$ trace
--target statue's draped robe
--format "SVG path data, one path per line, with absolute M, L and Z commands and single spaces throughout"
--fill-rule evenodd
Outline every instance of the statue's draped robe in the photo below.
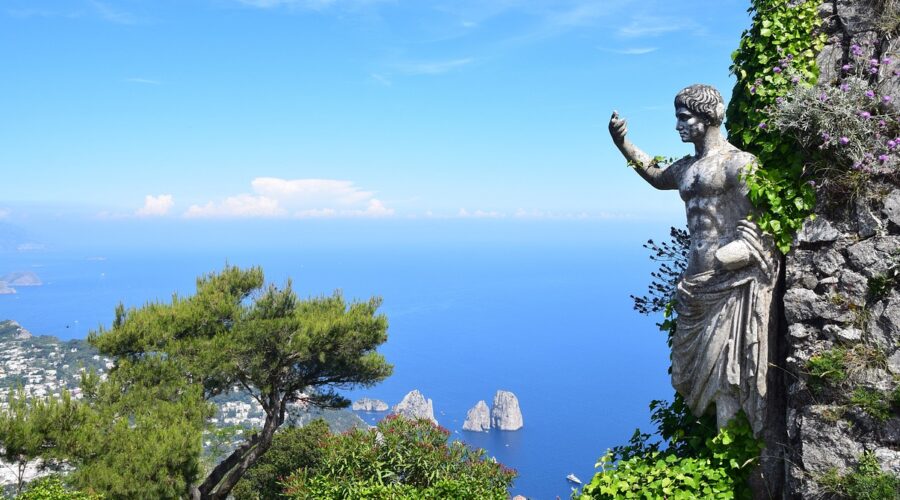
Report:
M 756 435 L 762 430 L 765 421 L 766 387 L 772 314 L 773 279 L 777 274 L 777 268 L 766 274 L 754 263 L 737 271 L 716 270 L 683 277 L 679 283 L 676 294 L 677 323 L 672 348 L 672 384 L 683 397 L 695 415 L 703 415 L 719 398 L 728 397 L 739 403 L 739 408 L 744 410 Z M 771 259 L 771 263 L 777 266 L 777 259 Z

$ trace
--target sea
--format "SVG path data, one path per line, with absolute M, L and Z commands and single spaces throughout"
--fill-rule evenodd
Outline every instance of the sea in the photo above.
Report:
M 589 482 L 596 462 L 609 447 L 626 443 L 636 428 L 650 429 L 648 404 L 655 399 L 671 399 L 672 391 L 667 373 L 668 355 L 664 336 L 655 325 L 659 318 L 642 316 L 633 310 L 629 295 L 644 293 L 655 265 L 640 244 L 649 237 L 663 238 L 668 231 L 658 223 L 617 238 L 565 236 L 567 230 L 554 231 L 546 238 L 464 238 L 411 244 L 408 239 L 393 246 L 388 237 L 375 244 L 230 245 L 226 242 L 195 250 L 186 245 L 61 245 L 25 252 L 6 252 L 0 256 L 0 273 L 31 270 L 43 280 L 42 287 L 20 287 L 15 295 L 0 296 L 0 319 L 14 319 L 35 334 L 55 335 L 63 339 L 85 338 L 89 331 L 111 324 L 116 303 L 135 306 L 193 292 L 196 276 L 220 269 L 226 264 L 263 267 L 268 280 L 283 285 L 289 278 L 300 296 L 317 296 L 341 290 L 345 297 L 363 299 L 380 295 L 389 324 L 389 339 L 379 351 L 395 366 L 393 375 L 377 386 L 345 392 L 349 398 L 372 397 L 394 404 L 414 388 L 433 400 L 436 419 L 457 438 L 486 452 L 519 473 L 510 493 L 540 500 L 570 497 L 573 485 L 565 479 L 569 473 Z M 478 433 L 461 430 L 468 409 L 502 389 L 517 394 L 525 425 L 520 431 Z M 620 231 L 600 224 L 572 226 L 572 231 Z M 384 415 L 361 414 L 370 423 Z

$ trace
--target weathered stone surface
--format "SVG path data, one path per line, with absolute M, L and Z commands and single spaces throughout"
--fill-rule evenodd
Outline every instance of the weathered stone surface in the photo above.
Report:
M 413 390 L 406 395 L 398 404 L 393 407 L 392 414 L 401 415 L 408 418 L 417 419 L 426 419 L 438 424 L 434 416 L 433 403 L 432 399 L 426 399 L 422 393 L 417 390 Z
M 833 324 L 823 326 L 822 333 L 830 340 L 845 344 L 853 344 L 859 342 L 862 338 L 863 332 L 857 328 L 853 327 L 844 327 Z
M 857 232 L 858 236 L 862 239 L 871 237 L 884 231 L 884 224 L 874 213 L 864 198 L 860 197 L 856 199 L 855 213 Z
M 811 250 L 796 249 L 791 252 L 787 259 L 786 266 L 786 285 L 789 287 L 800 287 L 810 289 L 814 289 L 818 283 L 818 279 L 816 275 L 815 264 L 816 252 Z
M 848 258 L 855 269 L 867 277 L 872 277 L 882 274 L 889 269 L 894 264 L 891 258 L 900 247 L 900 238 L 894 235 L 889 236 L 876 236 L 865 240 L 850 246 L 847 249 Z
M 375 412 L 380 412 L 387 411 L 390 407 L 384 402 L 378 399 L 362 398 L 352 403 L 352 409 L 356 411 Z
M 481 400 L 472 408 L 467 412 L 467 416 L 463 425 L 464 430 L 479 432 L 484 432 L 490 430 L 491 426 L 491 419 L 490 410 L 487 404 L 484 400 Z
M 887 218 L 896 225 L 900 226 L 900 189 L 895 189 L 885 198 L 883 210 Z
M 796 239 L 799 244 L 829 242 L 837 240 L 842 234 L 834 228 L 830 221 L 824 218 L 818 217 L 804 222 L 802 229 L 797 234 Z
M 846 261 L 839 251 L 829 248 L 827 248 L 821 251 L 816 252 L 814 265 L 817 272 L 824 276 L 830 277 L 834 277 L 835 274 L 846 266 Z
M 494 396 L 491 411 L 491 427 L 495 429 L 509 431 L 514 431 L 522 428 L 524 424 L 522 415 L 517 397 L 513 393 L 508 391 L 498 390 Z
M 893 294 L 888 301 L 880 301 L 873 306 L 870 311 L 870 318 L 867 329 L 869 337 L 875 344 L 884 349 L 890 349 L 896 347 L 898 341 L 900 341 L 900 298 Z
M 865 449 L 862 444 L 854 440 L 851 423 L 840 419 L 836 420 L 827 413 L 833 409 L 822 405 L 807 407 L 800 418 L 800 428 L 802 443 L 802 463 L 805 470 L 814 474 L 823 474 L 833 468 L 843 472 L 847 470 L 854 464 Z
M 855 316 L 849 311 L 834 302 L 826 296 L 817 294 L 813 291 L 805 288 L 791 288 L 784 295 L 784 309 L 787 320 L 791 323 L 825 319 L 834 321 L 847 323 L 852 322 Z
M 837 292 L 839 294 L 847 300 L 855 304 L 860 305 L 865 304 L 866 298 L 868 291 L 868 279 L 863 275 L 848 269 L 846 269 L 839 273 Z

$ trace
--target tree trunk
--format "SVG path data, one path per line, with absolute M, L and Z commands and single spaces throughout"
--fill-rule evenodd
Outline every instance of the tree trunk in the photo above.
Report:
M 271 446 L 275 432 L 284 421 L 284 402 L 280 402 L 278 411 L 268 413 L 263 428 L 260 433 L 241 445 L 230 455 L 215 467 L 199 487 L 192 489 L 191 495 L 192 499 L 207 500 L 225 500 L 249 467 L 253 465 Z

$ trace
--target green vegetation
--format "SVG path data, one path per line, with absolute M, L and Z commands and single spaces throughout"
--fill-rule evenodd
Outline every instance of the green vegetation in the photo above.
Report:
M 402 417 L 391 416 L 381 420 L 375 429 L 354 431 L 341 435 L 327 437 L 321 447 L 321 460 L 313 465 L 296 470 L 285 482 L 285 496 L 298 500 L 320 500 L 358 498 L 377 500 L 457 499 L 462 500 L 504 500 L 508 498 L 507 490 L 517 473 L 486 457 L 483 450 L 472 450 L 459 441 L 446 442 L 450 432 L 425 420 L 409 420 Z
M 99 495 L 89 494 L 65 488 L 62 481 L 58 476 L 48 476 L 37 480 L 29 484 L 26 490 L 16 497 L 16 500 L 102 500 L 103 496 Z
M 854 391 L 850 399 L 850 403 L 859 407 L 866 413 L 876 419 L 883 422 L 888 420 L 891 416 L 891 406 L 886 395 L 880 391 L 873 389 L 858 387 Z
M 279 430 L 276 434 L 271 449 L 249 468 L 233 491 L 236 500 L 260 500 L 276 498 L 283 492 L 282 481 L 298 469 L 309 469 L 321 464 L 324 453 L 324 445 L 329 435 L 328 425 L 319 418 L 302 427 L 290 427 Z
M 820 478 L 819 482 L 831 493 L 857 500 L 896 500 L 900 495 L 900 478 L 892 474 L 882 471 L 874 454 L 867 452 L 860 457 L 857 465 L 849 474 L 841 475 L 834 469 Z
M 629 445 L 614 448 L 601 458 L 596 466 L 601 469 L 579 494 L 572 495 L 579 500 L 625 498 L 715 498 L 719 499 L 750 498 L 747 476 L 757 462 L 762 446 L 754 437 L 745 416 L 741 413 L 725 427 L 717 431 L 714 419 L 708 416 L 699 419 L 691 415 L 683 400 L 677 395 L 671 405 L 658 401 L 651 403 L 652 420 L 664 442 L 649 442 L 650 435 L 636 431 Z
M 814 356 L 809 359 L 807 363 L 807 371 L 811 381 L 815 387 L 819 387 L 824 384 L 835 385 L 839 384 L 847 379 L 847 350 L 841 347 L 837 347 Z
M 804 179 L 804 158 L 794 139 L 771 127 L 769 109 L 799 81 L 814 83 L 819 75 L 815 57 L 824 45 L 825 38 L 816 32 L 821 22 L 818 12 L 820 1 L 752 0 L 750 10 L 754 15 L 751 28 L 743 34 L 739 48 L 734 53 L 732 71 L 737 80 L 726 114 L 729 139 L 734 145 L 757 156 L 759 164 L 745 180 L 750 188 L 749 197 L 758 210 L 754 220 L 763 231 L 773 236 L 778 247 L 784 254 L 790 249 L 794 234 L 811 214 L 815 203 L 814 189 Z M 797 81 L 793 81 L 786 70 L 789 66 Z

